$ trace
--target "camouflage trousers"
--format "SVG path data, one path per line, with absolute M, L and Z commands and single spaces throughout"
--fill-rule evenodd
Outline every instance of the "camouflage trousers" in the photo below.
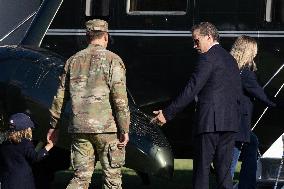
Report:
M 88 189 L 94 169 L 95 165 L 95 150 L 99 158 L 102 167 L 103 175 L 102 189 L 121 189 L 122 181 L 121 166 L 124 165 L 125 157 L 125 149 L 118 149 L 117 146 L 118 141 L 116 133 L 104 133 L 102 134 L 73 134 L 71 149 L 71 161 L 74 171 L 74 175 L 72 179 L 66 189 Z
M 0 144 L 1 144 L 5 141 L 7 140 L 7 133 L 5 132 L 0 131 Z M 1 189 L 1 188 L 0 187 L 0 189 Z

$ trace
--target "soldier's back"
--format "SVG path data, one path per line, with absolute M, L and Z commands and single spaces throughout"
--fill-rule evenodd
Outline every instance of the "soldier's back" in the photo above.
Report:
M 89 45 L 86 49 L 80 51 L 68 59 L 67 63 L 69 63 L 69 76 L 70 80 L 69 85 L 69 92 L 70 92 L 73 115 L 69 129 L 70 132 L 81 133 L 93 133 L 116 132 L 117 130 L 112 112 L 111 104 L 109 100 L 110 98 L 110 88 L 112 73 L 112 64 L 115 60 L 120 61 L 122 60 L 115 54 L 98 45 Z

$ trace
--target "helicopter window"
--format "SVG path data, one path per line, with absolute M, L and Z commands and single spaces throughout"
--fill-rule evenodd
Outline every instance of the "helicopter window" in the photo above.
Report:
M 198 11 L 200 22 L 205 20 L 211 22 L 215 24 L 219 30 L 249 30 L 257 28 L 256 24 L 258 20 L 259 15 L 258 10 L 259 9 L 255 8 L 260 6 L 260 2 L 257 0 L 249 0 L 251 1 L 243 0 L 230 0 L 232 1 L 224 0 L 217 0 L 213 1 L 203 0 L 198 0 Z
M 178 15 L 182 15 L 186 14 L 187 4 L 187 0 L 154 0 L 156 1 L 150 0 L 128 0 L 127 3 L 127 13 L 133 15 Z
M 265 20 L 268 22 L 272 22 L 282 24 L 284 23 L 284 0 L 267 0 L 266 3 L 266 11 Z
M 86 4 L 85 13 L 86 16 L 94 16 L 98 17 L 105 16 L 109 16 L 109 10 L 110 0 L 86 0 Z

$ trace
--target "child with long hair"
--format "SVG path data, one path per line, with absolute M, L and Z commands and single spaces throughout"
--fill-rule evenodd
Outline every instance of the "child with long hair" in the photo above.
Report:
M 6 140 L 0 145 L 0 183 L 1 189 L 35 189 L 34 179 L 33 176 L 32 169 L 30 165 L 33 162 L 39 161 L 48 155 L 48 151 L 53 147 L 53 141 L 49 141 L 43 149 L 41 149 L 36 153 L 35 148 L 32 142 L 32 128 L 34 128 L 34 124 L 28 115 L 21 113 L 17 113 L 12 115 L 9 119 L 9 128 L 7 132 Z

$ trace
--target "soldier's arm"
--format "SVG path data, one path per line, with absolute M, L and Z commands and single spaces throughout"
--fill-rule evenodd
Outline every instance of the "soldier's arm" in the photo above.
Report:
M 69 98 L 68 91 L 69 93 L 69 78 L 68 76 L 69 72 L 69 68 L 70 60 L 68 60 L 65 65 L 64 68 L 63 72 L 59 79 L 60 81 L 59 87 L 55 96 L 54 97 L 50 111 L 51 116 L 50 123 L 51 128 L 56 128 L 57 126 L 58 120 L 60 117 L 62 110 L 65 106 L 65 105 L 68 100 L 67 98 Z
M 116 115 L 116 119 L 121 133 L 128 133 L 129 131 L 130 115 L 129 111 L 127 95 L 126 88 L 126 78 L 125 73 L 126 75 L 126 70 L 124 64 L 121 59 L 113 59 L 111 66 L 110 87 L 111 95 L 114 107 L 114 111 Z

